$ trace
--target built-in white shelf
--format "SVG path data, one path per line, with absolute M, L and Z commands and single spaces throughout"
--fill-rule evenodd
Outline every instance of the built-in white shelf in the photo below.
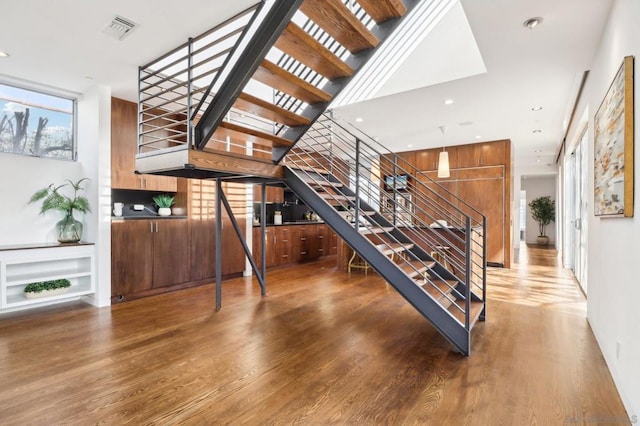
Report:
M 95 293 L 95 248 L 93 244 L 81 243 L 77 244 L 51 244 L 24 246 L 0 246 L 0 313 L 77 299 L 83 296 Z M 72 285 L 66 293 L 33 299 L 28 299 L 24 294 L 24 289 L 29 283 L 53 280 L 68 279 Z

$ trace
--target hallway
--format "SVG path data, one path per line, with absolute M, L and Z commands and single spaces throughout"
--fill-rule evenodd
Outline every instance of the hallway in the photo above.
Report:
M 213 311 L 213 285 L 125 303 L 99 310 L 80 304 L 2 317 L 0 324 L 0 415 L 3 425 L 44 423 L 167 424 L 239 423 L 254 424 L 379 424 L 478 425 L 630 424 L 585 316 L 585 300 L 569 273 L 552 265 L 555 252 L 531 247 L 519 255 L 531 263 L 515 265 L 511 270 L 492 268 L 489 273 L 489 297 L 486 322 L 476 325 L 470 358 L 454 353 L 448 343 L 388 285 L 376 277 L 336 272 L 333 259 L 268 272 L 268 297 L 262 299 L 257 285 L 249 277 L 225 281 L 223 310 Z

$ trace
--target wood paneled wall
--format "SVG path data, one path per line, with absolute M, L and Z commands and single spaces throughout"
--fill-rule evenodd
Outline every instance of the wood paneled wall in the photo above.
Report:
M 512 152 L 510 139 L 448 147 L 451 174 L 449 178 L 441 179 L 437 178 L 438 158 L 442 148 L 401 152 L 396 154 L 414 168 L 440 184 L 459 198 L 479 211 L 487 217 L 487 261 L 494 264 L 500 264 L 510 268 L 512 256 L 512 229 L 511 208 L 513 199 Z M 390 164 L 383 165 L 383 169 L 390 170 Z M 428 186 L 437 190 L 437 184 Z

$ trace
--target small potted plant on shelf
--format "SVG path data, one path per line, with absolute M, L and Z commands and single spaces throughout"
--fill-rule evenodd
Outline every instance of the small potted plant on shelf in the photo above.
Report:
M 546 236 L 545 230 L 546 226 L 555 221 L 555 201 L 549 196 L 543 196 L 535 199 L 530 202 L 529 205 L 533 219 L 537 221 L 539 226 L 539 235 L 537 238 L 537 243 L 541 245 L 547 245 L 550 237 Z
M 153 202 L 158 208 L 158 214 L 161 216 L 167 216 L 171 215 L 171 207 L 174 203 L 176 199 L 172 196 L 167 194 L 162 194 L 157 196 L 153 197 Z
M 68 279 L 57 279 L 59 280 L 54 280 L 30 283 L 25 287 L 24 292 L 26 298 L 30 299 L 48 297 L 66 293 L 72 285 Z
M 83 227 L 82 223 L 74 218 L 74 211 L 86 213 L 91 211 L 88 199 L 78 193 L 84 189 L 81 184 L 89 178 L 84 178 L 74 182 L 67 179 L 67 183 L 57 186 L 50 184 L 49 186 L 38 191 L 30 198 L 29 203 L 33 203 L 42 200 L 42 204 L 40 214 L 43 214 L 50 210 L 57 210 L 62 211 L 65 215 L 63 219 L 56 223 L 57 238 L 60 243 L 74 243 L 80 241 L 82 237 Z M 73 189 L 73 196 L 69 196 L 61 193 L 62 189 L 69 186 Z

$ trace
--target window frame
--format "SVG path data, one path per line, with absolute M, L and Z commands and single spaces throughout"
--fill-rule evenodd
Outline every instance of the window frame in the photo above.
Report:
M 78 162 L 78 142 L 77 137 L 78 133 L 78 97 L 71 94 L 65 94 L 62 90 L 58 91 L 53 88 L 42 88 L 35 84 L 31 85 L 27 83 L 22 83 L 0 78 L 0 85 L 36 93 L 61 99 L 71 101 L 72 107 L 72 124 L 71 128 L 72 136 L 71 138 L 72 142 L 71 154 L 70 158 L 53 157 L 49 156 L 43 156 L 22 152 L 4 151 L 0 151 L 0 155 L 5 154 L 10 154 L 49 160 L 53 160 L 74 162 Z

